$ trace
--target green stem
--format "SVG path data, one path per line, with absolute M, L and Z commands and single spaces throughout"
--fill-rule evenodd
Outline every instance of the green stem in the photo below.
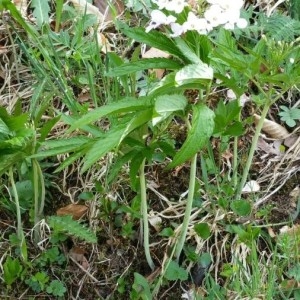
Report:
M 256 127 L 255 133 L 253 137 L 251 147 L 249 152 L 247 161 L 243 172 L 242 179 L 239 185 L 236 196 L 236 200 L 239 200 L 241 196 L 242 190 L 247 180 L 247 179 L 252 162 L 257 145 L 260 133 L 265 119 L 270 107 L 270 101 L 266 101 L 265 105 L 264 105 L 262 113 L 259 121 Z
M 18 193 L 14 179 L 12 166 L 9 169 L 9 177 L 11 184 L 14 197 L 14 201 L 16 206 L 17 222 L 17 234 L 19 242 L 20 252 L 21 256 L 26 263 L 27 261 L 27 248 L 24 235 L 22 224 L 21 215 L 20 203 L 19 202 Z
M 235 136 L 234 138 L 233 159 L 233 185 L 235 189 L 237 187 L 238 177 L 238 137 Z M 240 110 L 238 117 L 238 121 L 241 122 L 241 112 Z M 238 101 L 238 105 L 241 107 L 241 100 L 240 96 L 237 101 Z
M 33 176 L 34 198 L 34 223 L 35 227 L 34 232 L 34 239 L 37 244 L 40 240 L 39 230 L 39 226 L 37 226 L 38 223 L 41 219 L 43 213 L 45 197 L 45 188 L 44 184 L 43 175 L 39 164 L 36 159 L 32 159 Z
M 143 237 L 144 249 L 147 262 L 151 269 L 154 270 L 155 266 L 150 254 L 149 237 L 148 215 L 147 210 L 147 205 L 146 184 L 145 175 L 144 171 L 145 163 L 146 158 L 145 157 L 140 167 L 139 173 L 140 177 L 140 183 L 141 203 L 141 211 L 143 219 Z
M 197 158 L 197 155 L 196 153 L 192 159 L 190 171 L 189 185 L 189 189 L 187 201 L 186 205 L 184 218 L 177 245 L 176 246 L 175 255 L 178 261 L 186 239 L 186 237 L 189 223 L 191 214 L 193 201 L 194 197 L 195 184 L 196 180 Z
M 238 172 L 237 174 L 238 157 L 238 137 L 234 137 L 234 141 L 233 156 L 233 185 L 235 189 L 237 185 Z
M 9 176 L 12 188 L 14 199 L 16 207 L 17 219 L 17 233 L 19 240 L 21 240 L 23 236 L 23 231 L 21 217 L 21 213 L 19 201 L 18 194 L 14 179 L 12 167 L 10 167 L 9 170 Z

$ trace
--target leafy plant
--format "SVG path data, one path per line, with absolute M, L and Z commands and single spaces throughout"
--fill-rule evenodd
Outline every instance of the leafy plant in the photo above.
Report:
M 46 289 L 46 291 L 47 293 L 57 297 L 63 297 L 66 291 L 67 291 L 66 288 L 63 283 L 58 280 L 52 280 L 49 285 Z
M 45 290 L 46 287 L 49 280 L 49 276 L 44 272 L 37 272 L 37 273 L 33 275 L 28 279 L 25 280 L 25 283 L 35 292 L 40 293 L 40 292 Z
M 33 15 L 36 19 L 38 27 L 41 27 L 44 23 L 48 23 L 49 21 L 49 15 L 50 9 L 49 4 L 47 0 L 34 0 L 31 2 L 31 6 L 33 9 Z
M 166 279 L 171 280 L 169 281 L 179 280 L 183 281 L 188 279 L 188 273 L 186 270 L 179 266 L 177 262 L 175 261 L 171 261 L 168 266 L 166 270 L 164 275 Z
M 10 286 L 19 278 L 21 277 L 22 272 L 24 268 L 23 267 L 18 259 L 12 259 L 12 258 L 8 256 L 6 259 L 5 263 L 3 265 L 3 269 L 4 273 L 3 275 L 5 283 Z
M 131 299 L 137 300 L 141 299 L 143 300 L 147 300 L 152 299 L 152 297 L 149 284 L 147 280 L 141 275 L 138 273 L 134 273 L 134 283 L 132 287 L 133 289 L 131 293 Z
M 285 106 L 280 106 L 281 110 L 278 115 L 282 118 L 279 118 L 284 122 L 290 127 L 294 127 L 296 124 L 295 120 L 300 120 L 300 109 L 298 108 L 289 108 Z
M 72 219 L 72 216 L 66 215 L 68 216 L 52 216 L 48 218 L 49 225 L 53 230 L 55 235 L 58 233 L 62 233 L 74 236 L 75 237 L 83 240 L 90 243 L 95 243 L 97 240 L 95 234 L 85 227 L 79 223 L 79 222 Z
M 57 262 L 58 265 L 62 265 L 66 260 L 66 259 L 63 253 L 61 253 L 61 252 L 57 246 L 54 246 L 46 250 L 36 259 L 35 263 L 37 264 L 41 267 L 50 266 Z

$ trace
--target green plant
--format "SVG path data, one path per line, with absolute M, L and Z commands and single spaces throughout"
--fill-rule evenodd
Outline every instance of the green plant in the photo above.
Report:
M 177 262 L 175 261 L 171 261 L 168 266 L 166 270 L 164 275 L 166 279 L 172 281 L 179 280 L 184 281 L 188 279 L 188 273 L 186 270 L 179 266 Z
M 292 107 L 294 108 L 289 108 L 285 106 L 280 106 L 281 110 L 278 115 L 281 117 L 281 121 L 285 122 L 289 127 L 294 127 L 296 124 L 295 120 L 300 120 L 300 109 L 298 108 Z
M 53 235 L 56 236 L 61 233 L 65 234 L 70 235 L 83 240 L 90 243 L 95 243 L 97 240 L 96 235 L 91 231 L 79 223 L 79 222 L 72 219 L 72 216 L 66 215 L 68 216 L 52 216 L 48 218 L 49 225 L 53 230 Z
M 141 275 L 138 273 L 134 273 L 134 283 L 132 287 L 133 288 L 130 295 L 130 299 L 135 300 L 140 300 L 138 299 L 146 300 L 150 300 L 153 298 L 152 297 L 149 284 L 147 280 Z
M 66 30 L 66 24 L 60 32 L 60 23 L 67 15 L 76 16 L 76 11 L 68 5 L 62 10 L 62 1 L 57 1 L 56 23 L 54 31 L 48 27 L 47 6 L 44 14 L 39 14 L 38 9 L 48 4 L 44 1 L 31 3 L 41 32 L 37 32 L 20 18 L 10 1 L 2 1 L 0 6 L 8 8 L 15 19 L 24 27 L 30 39 L 24 42 L 24 37 L 19 37 L 19 45 L 30 61 L 38 80 L 25 126 L 33 124 L 33 142 L 36 146 L 22 158 L 21 164 L 27 164 L 34 174 L 31 186 L 34 195 L 35 219 L 36 224 L 42 214 L 43 186 L 39 160 L 60 154 L 69 153 L 68 158 L 58 167 L 62 170 L 83 156 L 82 173 L 98 167 L 97 162 L 109 153 L 113 155 L 113 163 L 108 170 L 103 195 L 125 164 L 129 166 L 130 186 L 137 195 L 131 201 L 132 205 L 123 205 L 104 197 L 99 202 L 103 220 L 122 228 L 120 233 L 125 237 L 133 238 L 135 218 L 140 218 L 146 259 L 150 267 L 154 269 L 149 240 L 147 190 L 147 172 L 158 159 L 167 166 L 166 171 L 190 161 L 189 191 L 186 202 L 185 215 L 181 224 L 163 229 L 159 235 L 173 242 L 172 252 L 162 267 L 162 272 L 151 294 L 152 286 L 145 277 L 136 272 L 131 294 L 131 299 L 151 299 L 166 280 L 186 280 L 187 272 L 178 262 L 183 248 L 188 260 L 201 263 L 206 269 L 211 262 L 206 255 L 197 253 L 195 249 L 188 251 L 186 239 L 189 230 L 194 230 L 197 238 L 208 239 L 214 235 L 215 228 L 223 228 L 237 217 L 251 216 L 252 204 L 250 198 L 242 199 L 241 191 L 251 173 L 251 166 L 258 138 L 264 119 L 270 108 L 284 93 L 299 82 L 299 41 L 289 44 L 299 32 L 298 23 L 286 16 L 274 15 L 267 19 L 263 13 L 247 28 L 230 32 L 222 29 L 213 31 L 207 35 L 195 31 L 188 31 L 175 37 L 169 35 L 173 28 L 164 23 L 161 31 L 146 32 L 143 28 L 132 28 L 117 21 L 118 29 L 129 38 L 167 52 L 171 58 L 138 59 L 138 48 L 129 60 L 114 53 L 100 54 L 95 35 L 89 35 L 88 29 L 96 24 L 92 16 L 82 16 Z M 254 252 L 243 261 L 236 260 L 223 265 L 222 274 L 226 282 L 225 288 L 219 286 L 208 273 L 205 282 L 208 293 L 204 299 L 226 298 L 226 289 L 234 290 L 238 295 L 255 297 L 261 286 L 258 273 L 245 267 L 251 265 L 258 270 L 260 265 L 256 255 L 258 248 L 252 243 L 260 238 L 261 231 L 251 223 L 247 226 L 233 224 L 227 227 L 226 235 L 236 236 L 243 254 L 248 252 L 246 246 Z M 69 235 L 91 242 L 96 242 L 96 236 L 69 217 L 49 217 L 48 222 L 53 231 L 51 237 L 53 247 L 45 251 L 35 262 L 43 267 L 52 263 L 63 263 L 63 258 L 56 244 L 66 239 Z M 262 110 L 262 120 L 257 126 L 250 150 L 245 162 L 241 158 L 238 143 L 250 121 L 242 119 L 240 97 L 244 91 L 249 91 L 258 111 Z M 60 118 L 70 128 L 58 140 L 46 140 L 47 132 L 56 121 L 50 122 L 45 126 L 40 140 L 40 118 L 54 94 L 70 110 Z M 47 274 L 32 274 L 26 283 L 33 289 L 45 290 L 54 296 L 64 296 L 64 287 L 57 282 L 46 283 Z M 200 212 L 219 216 L 219 208 L 226 217 L 213 223 L 202 221 L 190 227 L 192 208 L 201 208 L 200 198 L 203 193 L 212 204 Z M 9 190 L 21 213 L 22 185 L 29 181 L 18 177 L 15 171 L 7 173 L 12 184 Z M 148 78 L 145 71 L 152 68 L 165 68 L 167 75 L 162 79 L 149 78 L 150 84 L 143 85 L 140 92 L 137 80 L 142 74 Z M 168 132 L 175 122 L 183 122 L 186 129 L 185 141 L 178 146 L 171 139 Z M 89 104 L 78 104 L 74 90 L 88 87 L 94 108 L 90 110 Z M 226 150 L 233 153 L 232 166 L 224 172 L 221 167 L 222 157 Z M 226 102 L 218 91 L 231 88 L 237 96 L 237 100 Z M 190 7 L 185 7 L 183 12 L 177 16 L 179 26 L 189 21 Z M 281 120 L 292 123 L 299 118 L 284 109 Z M 267 293 L 270 300 L 274 295 L 274 285 L 269 284 Z M 123 213 L 130 213 L 130 219 L 123 222 Z M 82 193 L 81 199 L 91 199 L 92 195 Z M 124 282 L 120 279 L 120 293 L 124 293 Z M 187 96 L 190 90 L 196 90 L 196 96 Z M 143 7 L 131 3 L 137 11 Z M 278 279 L 274 274 L 269 273 L 267 277 Z M 175 16 L 165 8 L 164 13 Z M 239 282 L 230 284 L 233 279 Z M 252 17 L 250 8 L 248 18 Z
M 46 287 L 49 280 L 49 276 L 44 272 L 37 272 L 37 273 L 33 275 L 28 279 L 25 280 L 25 283 L 35 292 L 40 293 L 40 292 L 45 290 Z
M 46 292 L 51 295 L 58 297 L 63 297 L 67 290 L 63 283 L 58 280 L 52 280 L 46 289 Z
M 82 173 L 107 153 L 113 151 L 121 157 L 119 166 L 129 161 L 132 187 L 136 188 L 136 174 L 140 174 L 141 209 L 143 216 L 144 238 L 146 256 L 150 266 L 155 267 L 150 257 L 148 242 L 148 225 L 145 193 L 146 189 L 143 170 L 146 160 L 150 163 L 156 149 L 168 150 L 161 142 L 161 137 L 166 131 L 174 116 L 181 118 L 185 121 L 188 131 L 186 140 L 178 152 L 167 152 L 173 159 L 167 169 L 173 168 L 191 159 L 190 182 L 186 210 L 175 253 L 178 259 L 184 245 L 194 196 L 197 160 L 199 151 L 207 146 L 208 141 L 213 134 L 225 140 L 235 137 L 233 176 L 233 185 L 236 190 L 236 200 L 240 200 L 242 189 L 247 180 L 258 138 L 265 117 L 270 107 L 280 96 L 297 82 L 297 64 L 288 64 L 290 56 L 298 60 L 298 44 L 278 43 L 271 38 L 264 37 L 254 46 L 248 48 L 239 44 L 236 38 L 227 31 L 222 29 L 210 37 L 189 32 L 183 37 L 169 38 L 166 33 L 152 31 L 148 32 L 141 28 L 130 28 L 124 24 L 118 23 L 119 29 L 130 38 L 169 53 L 174 59 L 155 58 L 136 60 L 126 63 L 113 64 L 117 59 L 115 54 L 107 54 L 109 70 L 105 73 L 108 78 L 119 78 L 120 85 L 129 74 L 152 68 L 164 68 L 169 70 L 169 74 L 148 91 L 148 96 L 136 98 L 126 97 L 88 112 L 83 111 L 79 116 L 69 117 L 64 116 L 63 120 L 70 125 L 69 133 L 77 128 L 93 134 L 92 138 L 83 136 L 60 141 L 43 142 L 43 150 L 33 156 L 37 158 L 69 152 L 73 153 L 61 167 L 65 167 L 79 157 L 84 155 Z M 214 113 L 208 106 L 210 94 L 215 85 L 214 78 L 222 80 L 221 86 L 230 88 L 239 96 L 248 86 L 249 80 L 254 83 L 264 101 L 257 104 L 263 106 L 262 116 L 256 130 L 246 164 L 243 171 L 242 178 L 238 183 L 238 167 L 237 137 L 243 133 L 239 101 L 225 105 L 220 101 Z M 111 125 L 107 132 L 96 131 L 90 127 L 94 122 L 104 117 L 109 118 Z M 199 91 L 199 100 L 192 104 L 182 95 L 183 90 L 194 88 Z M 245 209 L 238 208 L 245 203 L 237 202 L 233 209 L 241 214 L 246 214 Z M 145 140 L 149 133 L 153 135 L 152 140 L 145 147 Z M 262 73 L 257 72 L 263 64 L 267 71 Z M 225 77 L 226 72 L 231 75 L 230 79 Z M 278 88 L 281 88 L 280 94 L 276 93 Z M 283 73 L 279 68 L 285 66 Z M 268 84 L 267 92 L 263 87 Z
M 66 258 L 64 254 L 62 253 L 61 252 L 57 246 L 54 246 L 46 250 L 35 260 L 35 264 L 42 268 L 46 266 L 49 266 L 55 263 L 59 265 L 61 265 L 65 263 L 66 262 Z
M 3 265 L 3 269 L 4 273 L 3 275 L 5 283 L 9 286 L 11 286 L 15 281 L 21 277 L 22 272 L 24 269 L 22 265 L 18 259 L 12 259 L 12 258 L 8 256 L 4 264 Z

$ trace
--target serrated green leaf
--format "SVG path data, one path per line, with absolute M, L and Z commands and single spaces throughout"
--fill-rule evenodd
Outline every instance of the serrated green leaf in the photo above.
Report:
M 10 129 L 8 127 L 4 121 L 0 118 L 0 133 L 3 135 L 7 135 L 11 133 Z
M 174 234 L 174 230 L 170 227 L 166 227 L 168 228 L 164 228 L 159 234 L 159 236 L 168 237 L 172 237 Z
M 126 127 L 121 138 L 120 142 L 132 131 L 137 128 L 151 120 L 152 114 L 152 109 L 147 109 L 149 110 L 145 110 L 138 113 L 126 124 Z
M 184 54 L 185 58 L 189 60 L 191 64 L 192 63 L 196 64 L 200 63 L 200 64 L 202 63 L 200 58 L 191 50 L 192 48 L 188 45 L 186 43 L 182 38 L 179 37 L 174 39 L 177 47 L 181 52 L 182 53 Z
M 163 95 L 158 97 L 155 101 L 155 110 L 156 114 L 153 116 L 152 120 L 153 126 L 169 117 L 173 112 L 180 111 L 184 111 L 185 108 L 187 104 L 187 99 L 182 95 L 172 94 L 174 95 Z
M 82 168 L 81 172 L 84 172 L 105 155 L 110 151 L 117 147 L 119 144 L 124 133 L 125 128 L 121 127 L 114 130 L 109 131 L 108 133 L 101 138 L 96 140 L 86 153 L 86 154 L 84 158 L 84 164 Z
M 178 265 L 178 263 L 174 261 L 171 261 L 168 266 L 164 275 L 167 280 L 174 281 L 178 280 L 183 281 L 188 279 L 188 272 L 184 269 Z
M 93 141 L 89 138 L 87 137 L 74 137 L 74 138 L 49 141 L 45 141 L 42 145 L 39 152 L 31 156 L 31 158 L 39 158 L 58 155 L 58 154 L 62 154 L 80 150 L 83 147 L 88 146 L 88 142 L 89 143 Z
M 25 153 L 21 152 L 18 152 L 13 154 L 3 155 L 0 151 L 0 158 L 1 156 L 0 163 L 0 175 L 1 175 L 8 170 L 8 168 L 14 165 L 14 164 L 22 159 L 26 156 Z
M 60 120 L 61 116 L 59 116 L 61 115 L 57 116 L 44 123 L 42 127 L 40 129 L 40 136 L 39 141 L 40 143 L 44 141 L 51 130 L 56 123 Z
M 48 222 L 50 227 L 54 229 L 54 231 L 59 232 L 63 232 L 70 235 L 74 236 L 83 240 L 90 243 L 96 243 L 97 241 L 96 235 L 91 231 L 87 228 L 80 224 L 79 222 L 72 219 L 72 216 L 68 215 L 66 216 L 52 216 L 48 218 Z
M 171 72 L 173 73 L 168 74 L 163 78 L 153 87 L 149 93 L 149 94 L 153 96 L 166 94 L 169 93 L 174 92 L 175 82 L 175 72 Z
M 3 265 L 3 272 L 4 270 L 3 276 L 5 283 L 10 286 L 14 281 L 20 277 L 23 267 L 19 261 L 18 259 L 12 259 L 12 258 L 8 256 L 4 264 Z
M 181 95 L 174 94 L 170 95 L 164 95 L 157 97 L 156 101 L 155 102 L 155 109 L 157 113 L 161 114 L 167 112 L 173 112 L 177 111 L 184 110 L 187 104 L 187 100 L 185 96 Z
M 142 97 L 138 99 L 131 97 L 127 97 L 119 101 L 97 108 L 89 112 L 84 115 L 78 120 L 73 123 L 68 131 L 72 131 L 77 128 L 81 128 L 85 125 L 89 124 L 101 119 L 102 117 L 107 116 L 113 114 L 122 113 L 141 110 L 152 105 L 150 99 L 146 97 Z
M 133 158 L 138 152 L 136 149 L 133 149 L 133 150 L 120 157 L 118 157 L 116 161 L 114 163 L 110 168 L 107 179 L 108 184 L 109 184 L 115 179 L 116 179 L 119 172 L 124 164 L 132 160 Z
M 116 67 L 111 70 L 105 74 L 105 76 L 112 77 L 121 76 L 140 71 L 151 69 L 163 69 L 174 70 L 179 69 L 183 66 L 179 62 L 172 60 L 164 58 L 150 58 L 146 59 L 142 59 L 137 61 L 126 63 L 118 67 Z
M 234 200 L 236 201 L 232 202 L 230 206 L 234 213 L 235 213 L 240 216 L 246 216 L 250 214 L 251 212 L 251 203 L 250 205 L 249 201 L 243 200 Z
M 179 50 L 174 42 L 174 40 L 168 37 L 164 34 L 158 31 L 151 31 L 147 33 L 146 34 L 145 29 L 141 28 L 134 28 L 130 27 L 123 23 L 117 22 L 117 25 L 119 25 L 121 31 L 126 35 L 131 38 L 141 43 L 143 43 L 147 45 L 167 52 L 171 54 L 176 57 L 180 58 L 184 61 L 186 61 L 186 59 L 183 53 Z
M 146 300 L 151 300 L 152 298 L 149 283 L 146 278 L 141 275 L 138 273 L 134 273 L 134 277 L 135 279 L 134 281 L 133 288 L 141 297 L 141 299 Z M 140 299 L 140 297 L 137 298 Z
M 202 62 L 200 62 L 196 64 L 191 64 L 184 67 L 178 71 L 177 72 L 175 76 L 175 81 L 177 86 L 178 86 L 191 83 L 196 81 L 211 80 L 213 79 L 213 69 L 206 64 Z
M 206 239 L 210 236 L 210 229 L 208 224 L 206 223 L 199 223 L 194 225 L 194 229 L 198 236 L 199 235 L 201 238 Z
M 193 107 L 193 117 L 191 130 L 189 130 L 187 138 L 183 145 L 179 151 L 175 156 L 173 160 L 169 165 L 168 168 L 172 168 L 178 165 L 183 163 L 189 159 L 194 155 L 202 148 L 206 145 L 212 135 L 214 128 L 214 112 L 205 105 L 201 104 Z
M 40 27 L 45 23 L 49 23 L 49 15 L 50 9 L 49 5 L 48 0 L 32 0 L 31 5 L 31 6 L 33 9 L 33 14 L 36 19 L 38 27 Z

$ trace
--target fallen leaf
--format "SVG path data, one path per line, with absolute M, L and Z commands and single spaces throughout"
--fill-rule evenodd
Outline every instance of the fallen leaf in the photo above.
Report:
M 274 231 L 271 227 L 267 227 L 267 230 L 271 238 L 275 238 L 276 236 L 275 232 Z
M 278 148 L 278 147 L 275 148 L 273 143 L 268 143 L 262 138 L 260 136 L 257 145 L 257 149 L 259 149 L 268 154 L 281 155 L 281 153 Z
M 84 205 L 74 204 L 73 203 L 58 209 L 56 213 L 59 216 L 71 215 L 72 216 L 74 220 L 78 220 L 84 216 L 87 212 L 88 211 L 88 207 Z
M 245 185 L 242 190 L 242 193 L 249 193 L 258 192 L 260 189 L 260 185 L 254 180 L 250 180 L 252 181 L 248 181 Z
M 103 16 L 105 21 L 111 21 L 113 20 L 113 16 L 111 10 L 110 5 L 114 5 L 113 6 L 116 11 L 116 13 L 117 17 L 123 14 L 125 10 L 125 8 L 123 2 L 118 0 L 114 1 L 113 0 L 109 6 L 108 1 L 102 0 L 94 0 L 94 6 L 98 8 L 100 12 Z
M 158 232 L 160 231 L 162 222 L 162 218 L 154 214 L 153 210 L 152 212 L 150 212 L 148 220 L 150 224 L 154 227 L 154 229 Z
M 69 252 L 69 256 L 72 258 L 86 270 L 88 269 L 89 265 L 88 261 L 84 254 L 87 252 L 83 249 L 79 247 L 75 246 L 76 247 L 71 248 Z
M 265 119 L 263 123 L 262 131 L 266 133 L 266 134 L 275 139 L 284 139 L 288 137 L 289 133 L 287 130 L 287 129 L 275 122 Z M 257 125 L 259 121 L 261 118 L 259 115 L 255 114 L 254 115 L 255 124 Z
M 299 136 L 297 135 L 292 135 L 288 137 L 284 140 L 284 145 L 289 148 L 290 148 L 296 143 L 299 138 Z

